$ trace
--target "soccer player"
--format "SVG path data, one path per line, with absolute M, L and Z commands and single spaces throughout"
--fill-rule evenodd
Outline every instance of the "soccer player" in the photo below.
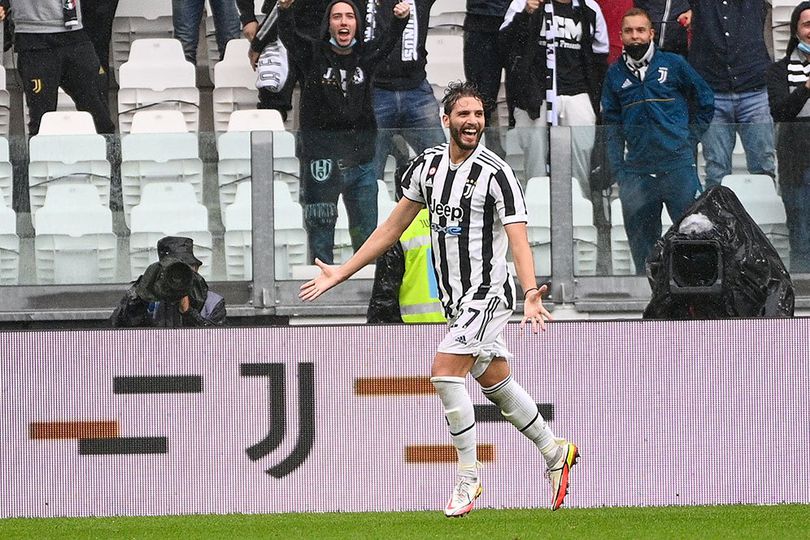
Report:
M 450 132 L 450 142 L 428 149 L 413 160 L 402 179 L 403 196 L 387 220 L 377 228 L 359 250 L 342 266 L 331 266 L 316 260 L 322 274 L 301 286 L 300 298 L 310 302 L 372 262 L 395 242 L 424 206 L 429 209 L 432 251 L 439 290 L 449 327 L 434 359 L 430 378 L 443 404 L 447 424 L 459 457 L 457 481 L 444 512 L 449 518 L 469 514 L 481 490 L 476 452 L 476 432 L 473 406 L 464 381 L 469 373 L 481 384 L 485 396 L 499 407 L 504 417 L 536 445 L 545 460 L 552 489 L 551 509 L 560 508 L 567 492 L 570 469 L 580 455 L 577 446 L 555 436 L 539 413 L 535 402 L 511 375 L 508 361 L 511 357 L 501 334 L 516 304 L 516 289 L 505 260 L 508 246 L 511 251 L 524 296 L 524 314 L 520 327 L 529 322 L 534 333 L 545 330 L 545 320 L 552 320 L 541 299 L 547 287 L 537 287 L 532 256 L 527 237 L 527 213 L 522 191 L 509 165 L 479 142 L 485 126 L 483 100 L 474 85 L 467 83 L 451 83 L 443 100 L 443 122 Z

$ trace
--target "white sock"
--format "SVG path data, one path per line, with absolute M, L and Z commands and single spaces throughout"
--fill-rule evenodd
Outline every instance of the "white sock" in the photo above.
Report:
M 477 476 L 476 465 L 477 461 L 476 450 L 476 434 L 474 410 L 470 397 L 466 389 L 463 377 L 440 376 L 430 378 L 443 404 L 444 412 L 453 443 L 457 451 L 459 460 L 459 471 L 469 476 Z
M 547 423 L 539 413 L 536 403 L 531 397 L 513 378 L 511 373 L 506 379 L 490 387 L 482 389 L 485 397 L 499 407 L 503 416 L 523 434 L 533 442 L 538 448 L 548 464 L 552 464 L 558 459 L 560 448 L 557 444 L 553 433 Z

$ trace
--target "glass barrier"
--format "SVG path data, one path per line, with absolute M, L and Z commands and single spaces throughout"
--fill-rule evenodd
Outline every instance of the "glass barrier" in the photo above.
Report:
M 294 131 L 274 131 L 272 154 L 273 206 L 268 201 L 252 204 L 254 166 L 270 167 L 270 151 L 253 157 L 250 131 L 135 134 L 122 136 L 64 135 L 13 136 L 0 143 L 0 224 L 0 286 L 85 285 L 120 284 L 122 289 L 158 259 L 156 241 L 164 235 L 191 236 L 197 257 L 204 262 L 199 272 L 210 282 L 298 282 L 316 275 L 301 196 L 301 170 Z M 605 128 L 585 127 L 490 129 L 485 137 L 497 136 L 501 153 L 523 187 L 530 217 L 527 229 L 539 279 L 565 280 L 568 267 L 576 279 L 643 276 L 644 251 L 678 218 L 662 207 L 659 231 L 655 222 L 642 240 L 639 213 L 650 209 L 628 194 L 626 180 L 611 172 L 605 153 Z M 776 169 L 749 171 L 741 138 L 738 134 L 722 184 L 733 190 L 794 274 L 808 269 L 807 228 L 802 224 L 804 187 L 810 180 L 803 153 L 782 153 Z M 354 211 L 362 218 L 376 207 L 376 224 L 382 223 L 396 204 L 396 171 L 415 155 L 424 133 L 394 131 L 382 134 L 391 141 L 389 155 L 370 168 L 376 173 L 376 200 L 361 202 Z M 345 262 L 354 251 L 345 202 L 338 200 L 334 239 L 330 239 L 334 263 Z M 273 268 L 253 262 L 270 243 L 256 235 L 255 215 L 266 229 L 273 215 Z M 343 173 L 344 164 L 309 163 L 313 185 L 333 167 Z M 706 153 L 699 147 L 696 158 L 697 175 L 703 190 L 706 176 Z M 635 183 L 649 187 L 662 180 L 659 172 Z M 791 140 L 810 137 L 807 132 L 792 130 Z M 373 267 L 359 274 L 360 279 L 373 279 Z M 672 163 L 659 162 L 662 172 L 670 172 Z M 295 301 L 292 292 L 281 303 Z M 777 181 L 768 174 L 778 170 Z M 332 300 L 340 305 L 340 292 Z

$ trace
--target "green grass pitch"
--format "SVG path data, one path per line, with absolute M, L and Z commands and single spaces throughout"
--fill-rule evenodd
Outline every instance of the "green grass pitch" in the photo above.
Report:
M 810 538 L 810 505 L 793 505 L 769 506 L 725 506 L 691 507 L 571 509 L 554 512 L 543 509 L 519 510 L 475 510 L 465 518 L 447 519 L 439 512 L 348 513 L 241 515 L 202 515 L 147 517 L 17 519 L 0 520 L 0 538 L 9 539 L 174 539 L 250 539 L 254 538 L 315 539 L 345 538 L 358 539 L 475 539 L 592 538 L 596 539 L 627 538 L 699 539 L 728 538 L 732 539 Z

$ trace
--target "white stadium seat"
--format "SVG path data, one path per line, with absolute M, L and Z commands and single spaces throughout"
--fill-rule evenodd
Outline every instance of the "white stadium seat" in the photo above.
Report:
M 249 109 L 256 109 L 258 100 L 258 91 L 255 85 L 256 79 L 256 73 L 250 65 L 247 55 L 250 43 L 247 39 L 233 39 L 228 42 L 224 58 L 214 66 L 213 78 L 214 88 L 212 93 L 214 122 L 214 128 L 217 133 L 227 131 L 231 113 L 237 110 Z
M 194 64 L 184 61 L 176 61 L 161 63 L 146 61 L 130 60 L 121 66 L 119 77 L 118 106 L 119 128 L 122 135 L 130 133 L 132 120 L 136 111 L 144 109 L 163 110 L 180 110 L 183 114 L 189 131 L 197 133 L 199 125 L 199 108 L 200 102 L 199 91 L 196 86 L 196 76 Z
M 130 134 L 141 133 L 188 133 L 188 128 L 182 112 L 178 111 L 145 109 L 137 112 L 133 115 Z
M 156 182 L 144 186 L 139 204 L 132 208 L 130 220 L 130 268 L 132 280 L 136 278 L 153 262 L 158 260 L 156 244 L 159 239 L 165 236 L 185 236 L 193 239 L 195 255 L 204 263 L 198 272 L 208 280 L 211 274 L 212 248 L 212 236 L 208 229 L 208 213 L 206 207 L 198 202 L 191 184 L 179 182 Z
M 117 75 L 120 66 L 128 60 L 132 43 L 138 39 L 161 38 L 167 39 L 173 37 L 172 9 L 172 2 L 167 0 L 119 0 L 115 16 L 113 20 L 111 43 L 111 55 L 110 62 Z
M 37 224 L 35 240 L 35 252 L 37 280 L 39 284 L 58 284 L 77 283 L 90 284 L 114 281 L 117 255 L 117 243 L 112 227 L 112 212 L 101 204 L 95 187 L 88 184 L 54 184 L 48 187 L 45 203 L 37 212 Z
M 102 135 L 92 134 L 80 135 L 36 135 L 29 140 L 29 162 L 28 175 L 30 206 L 32 218 L 35 228 L 37 210 L 43 206 L 48 188 L 53 185 L 62 184 L 88 183 L 96 187 L 99 204 L 109 206 L 111 167 L 107 159 L 106 142 Z
M 4 66 L 0 65 L 0 136 L 8 138 L 10 125 L 10 95 L 6 86 L 6 71 Z
M 6 199 L 4 194 L 0 193 L 0 285 L 14 285 L 18 284 L 20 240 L 16 230 L 16 215 L 12 208 L 9 207 L 10 199 Z
M 200 158 L 197 138 L 194 133 L 133 133 L 122 138 L 121 146 L 121 178 L 125 220 L 129 226 L 133 207 L 139 204 L 146 185 L 156 182 L 170 182 L 187 183 L 191 188 L 196 202 L 202 203 L 203 164 Z
M 293 267 L 307 265 L 307 238 L 303 225 L 302 210 L 300 205 L 292 200 L 285 183 L 276 181 L 274 185 L 274 235 L 275 277 L 280 280 L 292 278 Z M 246 181 L 238 185 L 234 201 L 226 210 L 227 222 L 225 236 L 226 271 L 229 280 L 252 280 L 252 233 L 251 182 Z

